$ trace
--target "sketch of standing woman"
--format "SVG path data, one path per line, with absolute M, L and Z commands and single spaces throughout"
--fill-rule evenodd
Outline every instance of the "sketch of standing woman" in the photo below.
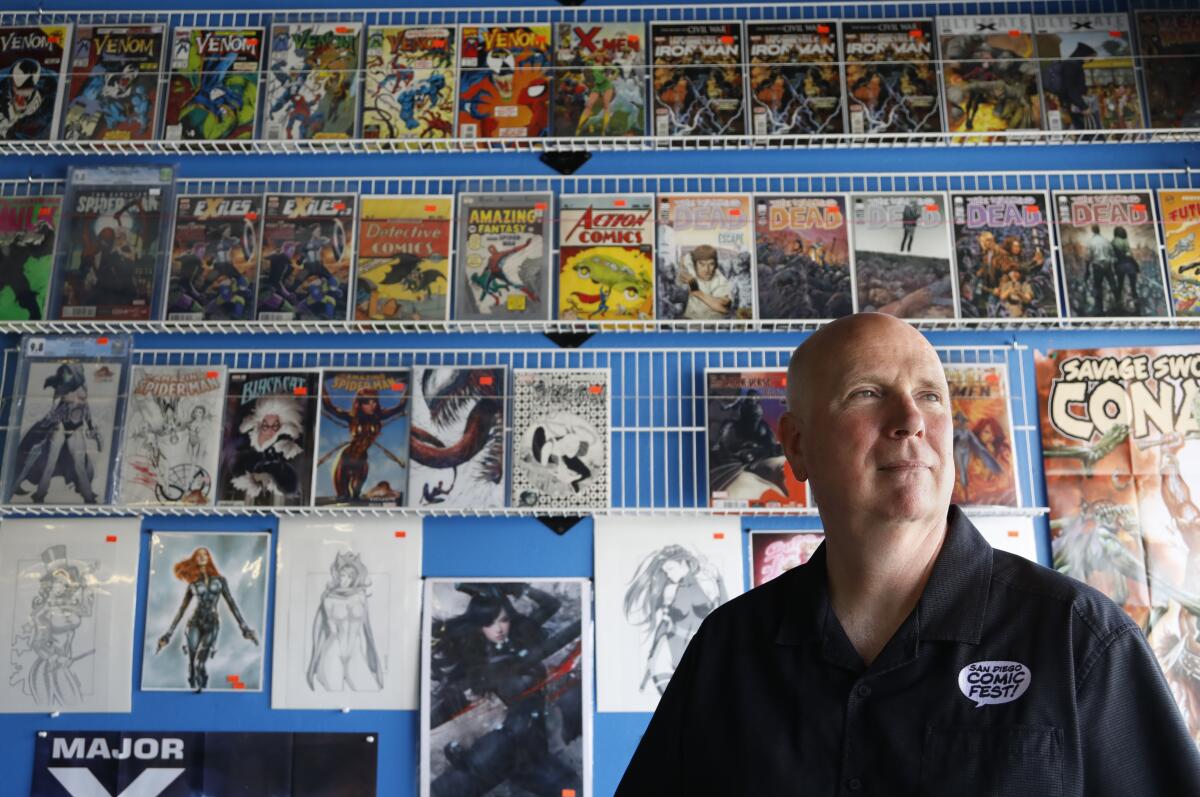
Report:
M 13 659 L 23 658 L 31 652 L 34 659 L 24 676 L 24 692 L 40 705 L 49 706 L 79 704 L 84 698 L 81 680 L 71 669 L 78 661 L 94 654 L 94 650 L 76 653 L 73 646 L 77 630 L 93 614 L 95 595 L 88 581 L 88 568 L 81 563 L 67 560 L 66 545 L 53 545 L 40 554 L 46 572 L 39 578 L 38 591 L 31 604 L 29 619 L 13 642 Z M 14 660 L 13 678 L 18 679 L 23 668 Z
M 368 601 L 370 581 L 367 569 L 356 552 L 342 551 L 337 553 L 330 569 L 330 580 L 322 594 L 313 623 L 313 646 L 306 674 L 309 688 L 315 690 L 319 687 L 327 691 L 377 691 L 383 689 L 383 669 L 377 650 L 368 611 Z

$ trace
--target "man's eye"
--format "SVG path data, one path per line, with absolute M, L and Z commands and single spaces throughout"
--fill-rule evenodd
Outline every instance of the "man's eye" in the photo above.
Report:
M 922 394 L 922 398 L 926 400 L 940 403 L 942 399 L 941 394 L 934 392 L 930 393 Z
M 869 398 L 878 396 L 878 391 L 872 388 L 866 388 L 855 391 L 852 395 L 852 397 L 864 397 Z

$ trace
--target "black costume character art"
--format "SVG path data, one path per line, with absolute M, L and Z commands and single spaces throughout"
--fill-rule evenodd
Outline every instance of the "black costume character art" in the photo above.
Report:
M 281 396 L 267 396 L 256 399 L 253 408 L 245 415 L 238 428 L 248 445 L 242 446 L 232 469 L 234 476 L 231 483 L 234 489 L 242 492 L 247 504 L 257 505 L 266 504 L 282 505 L 289 496 L 294 496 L 301 488 L 300 476 L 293 462 L 303 454 L 303 412 L 298 400 Z
M 784 473 L 785 461 L 781 445 L 766 420 L 760 391 L 749 388 L 744 394 L 721 404 L 719 409 L 733 416 L 720 423 L 715 440 L 710 446 L 710 488 L 713 493 L 726 492 L 730 498 L 756 497 L 770 486 L 786 494 L 787 490 Z
M 103 441 L 93 421 L 89 405 L 84 366 L 78 363 L 62 363 L 44 382 L 43 389 L 52 390 L 54 404 L 48 413 L 33 425 L 20 441 L 16 461 L 21 469 L 13 483 L 14 494 L 23 495 L 29 492 L 26 483 L 34 484 L 31 499 L 34 504 L 44 504 L 54 476 L 59 476 L 89 504 L 98 503 L 100 499 L 93 487 L 95 468 L 86 443 L 90 439 L 95 443 L 98 454 L 103 452 Z
M 25 271 L 26 264 L 33 260 L 48 257 L 53 254 L 55 239 L 54 225 L 43 219 L 39 219 L 31 230 L 19 233 L 6 244 L 0 244 L 0 291 L 6 286 L 13 292 L 15 304 L 26 311 L 29 320 L 42 320 L 42 307 Z

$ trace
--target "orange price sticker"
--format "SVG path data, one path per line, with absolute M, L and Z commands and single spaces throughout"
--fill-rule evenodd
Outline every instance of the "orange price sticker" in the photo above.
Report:
M 614 199 L 614 207 L 625 207 L 627 203 L 625 199 Z
M 1040 213 L 1040 207 L 1036 204 L 1032 204 L 1025 206 L 1026 213 L 1035 214 Z
M 545 210 L 546 208 L 546 203 L 542 202 L 537 202 L 539 203 L 535 203 L 535 209 L 540 211 L 541 210 Z
M 432 213 L 437 211 L 437 205 L 429 204 L 424 206 L 425 212 Z
M 993 385 L 1000 381 L 1000 375 L 995 372 L 990 372 L 986 376 L 984 380 Z
M 588 389 L 590 393 L 595 394 L 600 394 L 604 388 L 600 385 L 591 385 Z
M 725 534 L 722 532 L 716 532 L 712 534 L 714 540 L 722 540 L 725 538 Z
M 294 388 L 293 393 L 297 396 L 303 396 L 307 395 L 307 387 L 301 386 Z
M 399 530 L 394 532 L 394 537 L 402 539 L 407 537 L 407 532 L 403 530 Z
M 248 46 L 254 47 L 258 45 L 259 41 L 256 37 L 252 38 L 246 40 Z
M 494 377 L 485 375 L 480 377 L 480 384 L 484 386 L 491 386 L 494 382 Z
M 118 541 L 118 537 L 115 535 L 106 535 L 105 539 L 106 543 L 115 543 Z
M 109 341 L 107 337 L 100 337 L 96 339 L 97 344 L 102 346 L 107 345 Z
M 564 788 L 561 793 L 561 797 L 576 797 L 576 790 L 569 788 Z
M 1123 36 L 1122 32 L 1118 30 L 1109 30 L 1109 36 L 1115 38 L 1119 38 Z
M 405 386 L 404 383 L 398 382 L 393 382 L 391 385 L 391 389 L 396 392 L 403 391 Z
M 254 221 L 257 219 L 257 213 L 254 211 L 250 211 L 244 215 L 245 220 Z
M 246 688 L 245 684 L 239 680 L 232 684 L 234 690 L 241 690 Z
M 44 206 L 39 209 L 38 213 L 39 217 L 52 215 L 52 208 Z
M 1019 537 L 1021 533 L 1017 530 L 1010 530 L 1006 533 L 1008 537 Z
M 721 37 L 721 41 L 723 44 L 730 45 L 734 43 L 734 37 L 731 35 L 725 35 Z
M 206 378 L 210 379 L 214 379 L 218 377 L 218 371 L 206 371 Z
M 635 35 L 630 35 L 628 38 L 628 42 L 631 44 L 637 44 L 639 41 L 639 36 Z
M 431 42 L 433 47 L 438 48 L 444 48 L 446 45 L 446 39 L 436 39 Z
M 740 208 L 731 208 L 728 212 L 729 215 L 735 217 L 740 216 Z
M 908 32 L 909 38 L 922 38 L 924 34 L 922 30 L 918 29 L 913 29 Z
M 818 34 L 823 35 L 828 35 L 830 32 L 830 27 L 826 25 L 818 25 L 817 30 Z
M 1022 35 L 1021 31 L 1018 29 L 1010 29 L 1007 34 L 1011 37 L 1018 37 Z
M 344 202 L 339 202 L 334 205 L 334 209 L 340 211 L 345 210 L 347 206 Z
M 929 212 L 936 212 L 939 210 L 939 206 L 935 203 L 925 204 L 925 210 Z
M 1133 204 L 1132 209 L 1136 212 L 1145 212 L 1147 208 L 1144 203 Z
M 346 34 L 351 32 L 351 28 L 344 26 L 339 26 L 335 28 L 335 32 L 339 34 Z

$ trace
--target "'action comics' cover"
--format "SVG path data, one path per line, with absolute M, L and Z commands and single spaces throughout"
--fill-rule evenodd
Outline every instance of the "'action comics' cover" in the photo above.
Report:
M 745 319 L 754 318 L 754 221 L 751 217 L 751 198 L 747 195 L 658 195 L 656 292 L 657 318 L 698 320 Z
M 0 140 L 46 140 L 53 137 L 59 127 L 60 99 L 64 91 L 71 30 L 71 25 L 47 25 L 43 26 L 0 27 Z
M 1158 194 L 1160 202 L 1170 287 L 1175 314 L 1179 316 L 1200 316 L 1200 247 L 1197 243 L 1197 234 L 1200 230 L 1200 192 L 1183 190 L 1160 190 Z
M 846 90 L 850 133 L 881 133 L 937 132 L 942 130 L 939 102 L 938 77 L 934 52 L 932 21 L 928 19 L 905 20 L 849 20 L 842 23 L 842 37 L 846 63 Z
M 214 140 L 255 138 L 257 133 L 258 102 L 264 33 L 264 28 L 245 28 L 233 29 L 184 27 L 174 29 L 170 57 L 170 70 L 162 138 L 169 140 Z
M 354 251 L 354 237 L 357 197 L 353 194 L 267 194 L 257 288 L 257 320 L 264 321 L 315 320 L 320 321 L 345 321 L 348 316 L 348 298 Z
M 746 131 L 743 66 L 745 62 L 742 23 L 684 24 L 651 22 L 651 36 L 653 51 L 654 135 L 675 137 L 743 135 Z
M 369 197 L 360 198 L 359 248 L 355 286 L 355 318 L 361 320 L 447 320 L 449 307 L 450 251 L 453 199 L 445 196 Z
M 747 22 L 747 36 L 749 55 L 749 97 L 753 135 L 836 134 L 844 131 L 839 43 L 837 22 Z
M 759 298 L 758 317 L 764 319 L 832 319 L 853 313 L 853 289 L 845 196 L 776 196 L 758 195 L 755 199 L 757 294 Z
M 1034 43 L 1031 18 L 1027 15 L 1006 16 L 938 16 L 937 23 L 942 64 L 947 129 L 951 131 L 997 131 L 1042 128 L 1038 62 L 1034 56 Z
M 560 200 L 560 215 L 559 319 L 614 320 L 648 319 L 654 316 L 654 197 L 650 195 L 561 195 Z
M 646 129 L 646 63 L 642 23 L 577 24 L 561 23 L 556 28 L 554 130 L 555 136 L 642 136 Z
M 134 26 L 85 26 L 77 28 L 70 61 L 70 78 L 64 102 L 61 138 L 68 140 L 143 140 L 153 138 L 157 129 L 160 85 L 165 53 L 165 28 L 159 24 Z
M 1052 130 L 1086 130 L 1140 128 L 1144 127 L 1126 14 L 1078 15 L 1035 15 L 1036 49 L 1040 65 L 1046 128 Z
M 548 135 L 550 130 L 551 62 L 551 27 L 547 25 L 502 27 L 482 27 L 465 25 L 460 28 L 458 134 L 461 138 L 534 138 Z
M 364 138 L 393 139 L 415 138 L 424 139 L 453 137 L 455 109 L 455 30 L 449 27 L 372 27 L 368 29 L 366 52 L 366 79 L 363 106 L 362 133 Z
M 548 192 L 531 193 L 479 194 L 459 194 L 455 279 L 455 317 L 460 320 L 543 320 L 549 317 L 549 253 L 552 246 L 552 195 Z
M 852 223 L 857 307 L 859 311 L 884 313 L 908 319 L 931 318 L 953 318 L 955 314 L 955 296 L 946 199 L 940 192 L 852 196 L 853 208 Z
M 313 496 L 316 506 L 407 506 L 410 382 L 408 369 L 386 370 L 326 370 L 322 372 L 317 454 L 314 476 Z
M 167 321 L 252 320 L 255 314 L 254 295 L 263 202 L 260 195 L 181 196 L 177 203 L 166 313 Z
M 360 71 L 362 24 L 355 22 L 278 24 L 273 26 L 265 80 L 268 84 L 268 104 L 264 112 L 264 138 L 278 140 L 357 138 L 359 117 Z
M 1139 11 L 1135 15 L 1138 41 L 1151 128 L 1200 127 L 1200 11 Z
M 0 320 L 7 321 L 41 320 L 46 317 L 50 281 L 52 276 L 54 249 L 59 222 L 61 198 L 57 196 L 0 198 Z
M 1017 506 L 1019 502 L 1015 468 L 1015 450 L 1010 416 L 1006 369 L 1004 364 L 978 364 L 948 363 L 944 366 L 951 397 L 955 483 L 952 502 L 963 505 L 994 505 Z

